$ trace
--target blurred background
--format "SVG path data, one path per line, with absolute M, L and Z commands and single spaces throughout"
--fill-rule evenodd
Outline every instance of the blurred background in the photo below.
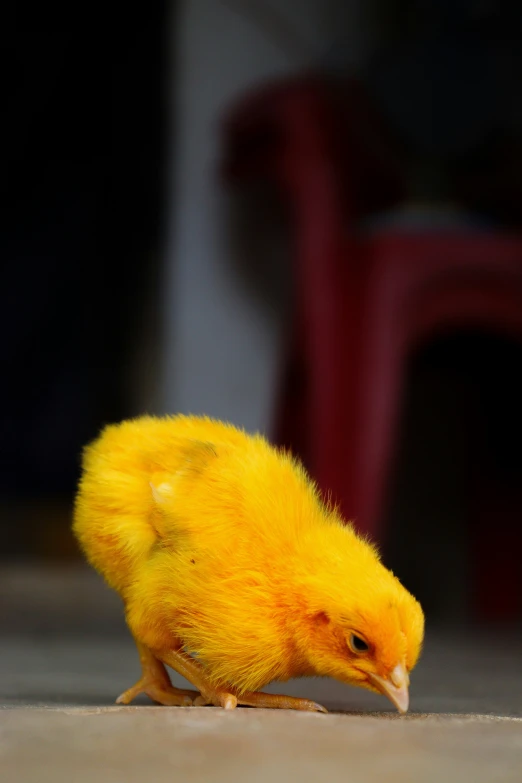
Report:
M 420 599 L 432 622 L 518 624 L 522 614 L 522 456 L 522 115 L 519 93 L 522 74 L 522 12 L 512 3 L 458 0 L 187 0 L 149 3 L 140 8 L 78 4 L 54 17 L 50 7 L 18 15 L 4 41 L 10 90 L 4 95 L 0 313 L 1 382 L 0 387 L 0 614 L 3 624 L 49 625 L 53 602 L 74 622 L 84 623 L 92 599 L 96 619 L 112 613 L 111 597 L 96 605 L 91 581 L 65 581 L 86 570 L 69 531 L 82 447 L 107 423 L 143 413 L 203 413 L 228 420 L 293 448 L 347 515 L 378 541 L 387 562 Z

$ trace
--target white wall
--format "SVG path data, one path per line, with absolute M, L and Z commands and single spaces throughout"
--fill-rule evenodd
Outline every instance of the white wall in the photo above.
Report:
M 324 53 L 336 38 L 334 4 L 319 0 L 274 0 L 273 4 L 298 32 L 299 44 L 287 42 L 263 23 L 263 28 L 248 15 L 249 2 L 220 2 L 216 0 L 186 0 L 179 4 L 178 18 L 173 23 L 176 38 L 174 128 L 175 145 L 173 149 L 171 215 L 163 295 L 165 310 L 160 409 L 171 412 L 204 413 L 229 420 L 250 430 L 266 430 L 270 424 L 275 383 L 280 355 L 280 337 L 283 314 L 271 304 L 248 296 L 240 283 L 231 273 L 222 217 L 225 195 L 215 172 L 219 151 L 218 124 L 224 110 L 240 95 L 266 78 L 288 74 Z M 265 1 L 256 5 L 270 7 Z

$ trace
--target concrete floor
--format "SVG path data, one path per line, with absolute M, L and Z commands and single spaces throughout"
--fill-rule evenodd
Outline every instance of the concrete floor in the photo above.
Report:
M 302 783 L 325 781 L 349 783 L 433 783 L 441 781 L 460 783 L 519 783 L 522 778 L 522 723 L 503 719 L 421 716 L 393 720 L 375 716 L 329 715 L 242 710 L 227 712 L 212 708 L 75 708 L 56 710 L 9 710 L 1 715 L 0 751 L 2 779 L 8 783 L 132 783 L 185 781 L 211 783 L 298 781 Z
M 412 678 L 411 712 L 405 717 L 398 716 L 384 698 L 326 680 L 299 681 L 269 688 L 318 700 L 334 711 L 327 715 L 243 709 L 227 712 L 212 708 L 168 708 L 152 706 L 144 697 L 136 707 L 114 707 L 114 698 L 138 677 L 138 661 L 132 642 L 126 635 L 117 601 L 90 574 L 7 573 L 0 574 L 0 776 L 2 783 L 124 783 L 179 780 L 212 783 L 248 781 L 315 781 L 427 783 L 442 780 L 446 783 L 521 783 L 522 774 L 522 640 L 493 629 L 466 633 L 428 629 L 425 653 Z M 174 675 L 175 684 L 184 683 Z

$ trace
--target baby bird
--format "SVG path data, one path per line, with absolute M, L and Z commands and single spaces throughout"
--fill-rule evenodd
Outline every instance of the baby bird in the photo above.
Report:
M 230 709 L 241 706 L 327 711 L 310 700 L 259 692 L 267 683 L 309 676 L 327 676 L 386 695 L 401 713 L 408 710 L 409 673 L 419 658 L 424 630 L 422 607 L 381 562 L 375 549 L 340 518 L 335 509 L 324 504 L 317 490 L 298 460 L 274 448 L 260 435 L 251 436 L 233 426 L 203 417 L 176 416 L 163 418 L 143 417 L 107 427 L 84 452 L 83 471 L 76 499 L 73 528 L 87 558 L 123 600 L 127 623 L 138 648 L 142 667 L 142 678 L 116 700 L 126 705 L 142 692 L 158 703 L 168 705 L 214 705 Z M 195 686 L 196 691 L 177 689 L 171 683 L 164 665 L 168 665 Z

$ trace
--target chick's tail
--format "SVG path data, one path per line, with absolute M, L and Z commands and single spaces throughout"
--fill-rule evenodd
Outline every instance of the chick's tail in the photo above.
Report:
M 112 447 L 110 432 L 87 447 L 84 453 L 82 474 L 75 502 L 73 522 L 73 531 L 87 559 L 96 570 L 101 573 L 109 585 L 123 596 L 138 566 L 148 557 L 159 540 L 157 512 L 148 475 L 142 470 L 136 470 L 135 459 L 132 454 Z

